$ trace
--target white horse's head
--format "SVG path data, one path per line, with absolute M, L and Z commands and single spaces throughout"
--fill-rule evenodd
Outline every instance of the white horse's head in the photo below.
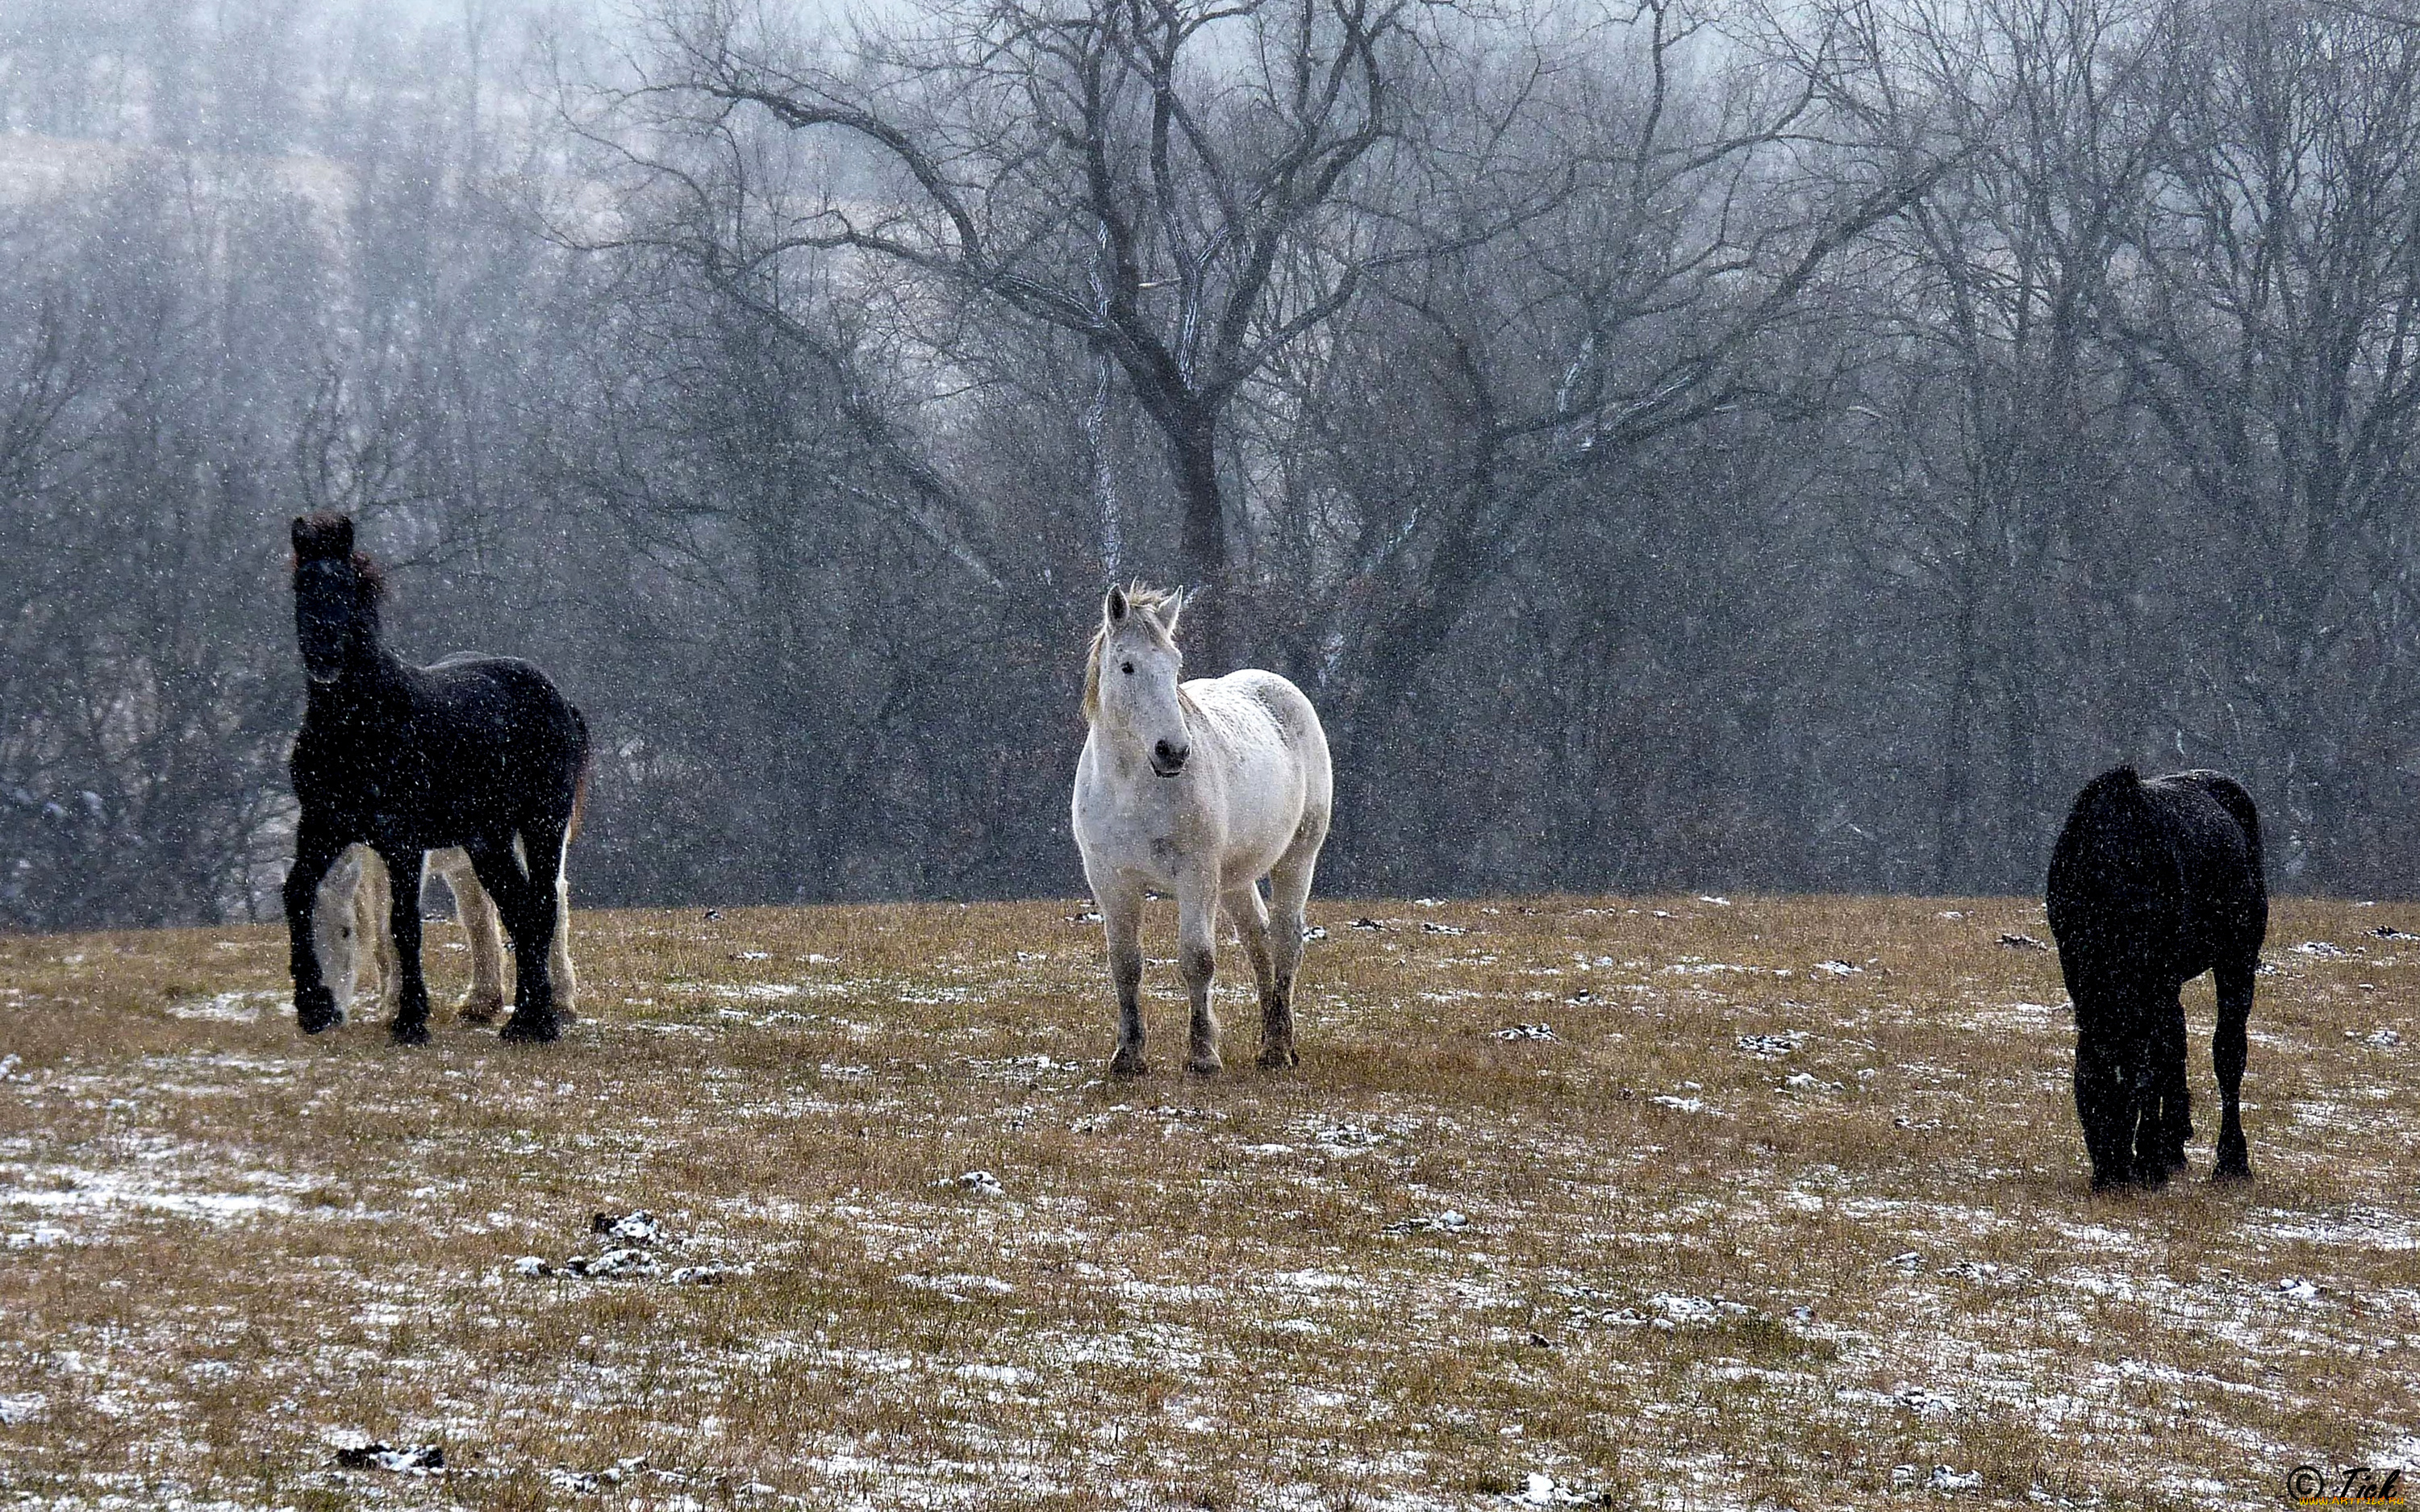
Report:
M 1171 779 L 1183 771 L 1190 752 L 1190 738 L 1184 717 L 1185 701 L 1178 687 L 1183 657 L 1173 639 L 1186 598 L 1182 591 L 1155 590 L 1137 585 L 1125 590 L 1111 587 L 1105 598 L 1101 626 L 1094 639 L 1087 671 L 1084 707 L 1088 720 L 1142 747 L 1156 774 Z

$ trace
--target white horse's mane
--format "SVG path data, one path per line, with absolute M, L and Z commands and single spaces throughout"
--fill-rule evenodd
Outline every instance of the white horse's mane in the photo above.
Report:
M 1134 581 L 1125 590 L 1130 611 L 1142 610 L 1141 621 L 1161 648 L 1178 651 L 1170 625 L 1181 609 L 1187 596 L 1182 590 L 1159 589 Z M 1102 654 L 1108 640 L 1109 626 L 1105 620 L 1096 629 L 1088 651 L 1081 708 L 1088 725 L 1097 720 L 1099 711 L 1099 683 Z

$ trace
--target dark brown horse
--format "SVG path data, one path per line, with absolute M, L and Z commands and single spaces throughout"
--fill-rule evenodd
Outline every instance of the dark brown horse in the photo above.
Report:
M 2183 1165 L 2191 1134 L 2181 984 L 2207 970 L 2214 974 L 2218 1010 L 2211 1055 L 2224 1103 L 2212 1179 L 2245 1180 L 2251 1175 L 2239 1104 L 2255 979 L 2268 915 L 2258 818 L 2251 797 L 2238 782 L 2217 772 L 2192 771 L 2143 780 L 2130 765 L 2096 777 L 2082 790 L 2055 843 L 2048 875 L 2047 908 L 2077 1023 L 2075 1097 L 2097 1189 L 2132 1183 L 2159 1185 Z
M 292 522 L 297 636 L 309 682 L 303 722 L 289 763 L 300 808 L 295 861 L 284 887 L 298 1023 L 313 1034 L 342 1021 L 316 956 L 312 917 L 321 877 L 349 843 L 368 843 L 396 878 L 419 878 L 427 850 L 461 845 L 504 921 L 516 957 L 517 1008 L 501 1033 L 507 1040 L 551 1041 L 560 1034 L 548 961 L 558 911 L 557 876 L 582 800 L 589 745 L 585 720 L 536 667 L 514 658 L 458 655 L 425 669 L 409 665 L 380 645 L 379 610 L 384 585 L 375 563 L 355 549 L 352 519 L 323 512 Z M 420 963 L 421 925 L 417 887 L 395 887 L 389 916 L 402 988 L 391 1033 L 400 1044 L 427 1042 L 428 1002 Z

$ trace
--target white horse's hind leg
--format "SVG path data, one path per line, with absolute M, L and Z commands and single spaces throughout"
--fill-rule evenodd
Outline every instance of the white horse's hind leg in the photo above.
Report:
M 390 927 L 392 902 L 392 879 L 384 861 L 369 846 L 357 847 L 361 876 L 353 900 L 353 929 L 357 946 L 357 957 L 369 968 L 366 981 L 356 972 L 356 995 L 375 1000 L 380 1016 L 391 1018 L 401 995 L 401 967 Z
M 1118 1012 L 1118 1045 L 1109 1067 L 1112 1075 L 1138 1076 L 1146 1072 L 1145 1032 L 1139 1001 L 1142 957 L 1140 944 L 1142 901 L 1140 891 L 1117 893 L 1099 888 L 1095 897 L 1103 917 L 1109 964 Z
M 1297 1065 L 1292 996 L 1304 948 L 1305 910 L 1320 848 L 1326 835 L 1326 815 L 1308 816 L 1294 844 L 1274 867 L 1270 875 L 1270 942 L 1275 978 L 1274 990 L 1264 996 L 1264 1024 L 1260 1063 L 1264 1068 L 1278 1069 Z
M 1275 991 L 1275 972 L 1270 945 L 1268 914 L 1256 882 L 1229 889 L 1221 898 L 1222 912 L 1240 937 L 1249 957 L 1264 1015 Z
M 1187 1071 L 1199 1074 L 1212 1074 L 1222 1069 L 1218 1047 L 1220 1027 L 1210 1000 L 1215 965 L 1217 896 L 1204 880 L 1180 880 L 1177 892 L 1179 915 L 1179 966 L 1190 1001 L 1190 1030 Z
M 341 1015 L 347 1015 L 359 983 L 362 935 L 359 922 L 362 848 L 348 848 L 323 876 L 313 918 L 315 941 L 323 981 Z
M 465 933 L 471 960 L 472 981 L 457 1007 L 458 1017 L 465 1023 L 491 1023 L 504 1007 L 502 925 L 494 903 L 478 882 L 466 852 L 457 847 L 431 853 L 430 865 L 442 875 L 454 898 L 457 917 Z

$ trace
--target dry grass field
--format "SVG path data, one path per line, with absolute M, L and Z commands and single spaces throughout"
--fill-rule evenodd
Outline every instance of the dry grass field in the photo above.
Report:
M 1187 1078 L 1173 966 L 1151 966 L 1153 1074 L 1111 1085 L 1099 933 L 1074 903 L 581 915 L 585 1017 L 559 1045 L 527 1050 L 442 1020 L 433 1046 L 401 1052 L 367 1024 L 306 1041 L 293 1029 L 278 933 L 248 928 L 0 940 L 0 1507 L 1123 1507 L 1821 1506 L 2025 1502 L 2092 1506 L 2280 1505 L 2288 1470 L 2420 1459 L 2420 1100 L 2409 1072 L 2420 959 L 2420 906 L 2279 903 L 2254 1026 L 2246 1109 L 2257 1181 L 2211 1189 L 2208 985 L 2189 989 L 2197 1137 L 2192 1176 L 2155 1195 L 2090 1196 L 2068 1083 L 2073 1042 L 2054 953 L 1999 943 L 2003 933 L 2047 936 L 2038 905 L 2008 900 L 1742 899 L 1314 903 L 1299 1072 L 1259 1072 L 1240 950 L 1222 952 L 1227 1073 Z M 436 991 L 458 991 L 464 957 L 450 925 L 429 931 Z M 1171 951 L 1170 904 L 1156 904 L 1146 946 Z

